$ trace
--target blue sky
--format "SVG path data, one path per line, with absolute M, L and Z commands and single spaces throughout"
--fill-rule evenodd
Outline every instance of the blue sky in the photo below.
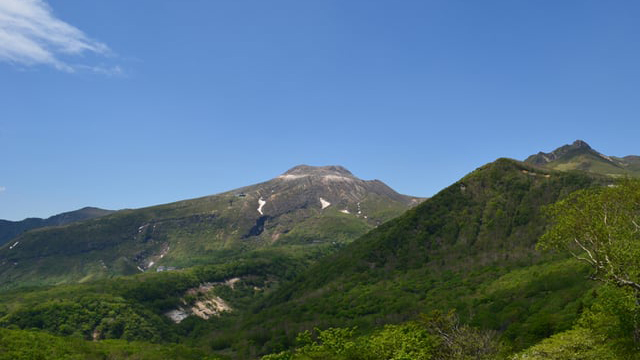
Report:
M 523 158 L 582 138 L 607 155 L 639 154 L 640 115 L 640 4 L 636 1 L 478 1 L 270 0 L 244 1 L 0 0 L 0 218 L 17 220 L 30 216 L 44 217 L 89 205 L 112 209 L 140 207 L 206 195 L 270 179 L 298 164 L 341 164 L 363 179 L 381 179 L 401 193 L 428 197 L 483 164 L 500 157 Z

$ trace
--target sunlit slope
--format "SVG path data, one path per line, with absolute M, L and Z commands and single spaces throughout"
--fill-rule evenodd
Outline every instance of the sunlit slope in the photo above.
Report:
M 640 176 L 640 157 L 632 155 L 623 157 L 617 157 L 604 155 L 591 148 L 585 141 L 578 140 L 570 145 L 564 145 L 549 153 L 540 152 L 527 158 L 524 162 L 546 168 L 564 171 L 569 170 L 580 170 L 605 175 L 618 177 L 623 176 Z
M 86 207 L 78 210 L 67 212 L 52 216 L 46 219 L 38 218 L 29 218 L 19 221 L 0 220 L 0 245 L 4 244 L 19 235 L 27 231 L 32 229 L 50 226 L 59 226 L 107 215 L 113 213 L 113 211 L 92 207 Z
M 476 322 L 480 326 L 508 332 L 516 344 L 527 345 L 545 334 L 517 333 L 516 328 L 526 323 L 531 311 L 539 311 L 549 305 L 548 311 L 562 312 L 567 306 L 573 306 L 589 285 L 574 286 L 576 276 L 585 277 L 584 271 L 575 269 L 566 274 L 556 267 L 554 271 L 544 268 L 544 264 L 552 259 L 535 251 L 535 243 L 545 229 L 546 221 L 541 214 L 541 208 L 578 189 L 609 183 L 610 178 L 579 172 L 544 171 L 514 160 L 500 159 L 478 169 L 408 212 L 368 233 L 338 253 L 322 260 L 289 285 L 274 294 L 258 308 L 246 327 L 251 329 L 273 329 L 271 335 L 264 335 L 264 348 L 279 347 L 271 339 L 284 329 L 303 329 L 310 324 L 317 326 L 358 326 L 361 330 L 389 322 L 403 322 L 429 310 L 458 308 L 467 321 Z M 541 271 L 550 274 L 544 282 L 551 288 L 569 292 L 533 292 L 508 314 L 509 303 L 499 297 L 491 297 L 479 308 L 478 290 L 512 271 L 530 266 L 542 263 Z M 551 321 L 566 327 L 572 321 L 559 318 Z M 552 302 L 549 297 L 564 294 Z M 509 296 L 521 297 L 516 291 Z M 528 336 L 525 341 L 519 336 Z
M 299 166 L 270 181 L 211 196 L 141 209 L 120 211 L 104 217 L 66 226 L 34 230 L 26 233 L 0 249 L 0 287 L 23 285 L 52 284 L 71 281 L 85 281 L 96 278 L 160 270 L 166 267 L 182 268 L 197 264 L 224 262 L 256 249 L 276 247 L 292 251 L 305 251 L 319 247 L 337 247 L 352 240 L 419 203 L 420 199 L 400 195 L 380 181 L 365 181 L 357 178 L 344 168 L 336 166 L 322 167 Z

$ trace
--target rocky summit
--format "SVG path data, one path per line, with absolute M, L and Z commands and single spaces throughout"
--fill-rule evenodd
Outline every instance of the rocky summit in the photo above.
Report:
M 571 144 L 564 145 L 548 153 L 542 152 L 529 156 L 524 162 L 549 169 L 560 170 L 580 170 L 603 175 L 616 176 L 640 176 L 640 157 L 632 155 L 621 157 L 611 156 L 605 155 L 595 150 L 583 140 L 576 140 Z

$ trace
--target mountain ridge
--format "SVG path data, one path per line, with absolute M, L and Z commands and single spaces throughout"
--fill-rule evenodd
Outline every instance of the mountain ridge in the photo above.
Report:
M 108 276 L 133 274 L 141 271 L 156 270 L 158 266 L 183 267 L 214 262 L 223 262 L 231 256 L 240 256 L 254 250 L 276 246 L 294 246 L 305 254 L 318 247 L 327 248 L 349 242 L 375 227 L 419 203 L 422 199 L 399 194 L 379 180 L 361 180 L 342 166 L 314 167 L 301 164 L 268 181 L 239 188 L 218 194 L 139 209 L 122 210 L 104 217 L 59 228 L 36 229 L 16 237 L 17 247 L 0 247 L 0 286 L 9 282 L 34 281 L 38 284 L 50 282 L 76 281 Z
M 113 213 L 115 210 L 107 210 L 95 207 L 84 207 L 77 210 L 65 212 L 51 216 L 47 218 L 28 218 L 18 221 L 13 221 L 0 219 L 0 246 L 8 242 L 22 233 L 33 229 L 51 226 L 59 226 L 103 216 Z
M 523 162 L 545 168 L 557 170 L 578 170 L 601 174 L 615 177 L 626 176 L 636 177 L 640 176 L 640 157 L 635 155 L 628 155 L 623 157 L 609 156 L 601 153 L 594 149 L 583 140 L 577 140 L 570 144 L 565 144 L 548 153 L 542 152 L 527 157 Z

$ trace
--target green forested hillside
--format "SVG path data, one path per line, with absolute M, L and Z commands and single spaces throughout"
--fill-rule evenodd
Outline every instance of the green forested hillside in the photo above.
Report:
M 51 336 L 30 330 L 44 331 L 59 337 L 51 338 L 52 344 L 76 344 L 88 357 L 122 347 L 138 347 L 151 358 L 160 358 L 162 353 L 185 346 L 197 356 L 219 356 L 250 360 L 269 354 L 265 359 L 451 359 L 466 358 L 483 359 L 543 356 L 551 351 L 564 351 L 567 340 L 588 336 L 591 327 L 576 324 L 597 324 L 616 318 L 610 302 L 612 291 L 588 280 L 590 268 L 562 253 L 540 252 L 534 246 L 549 224 L 541 209 L 579 189 L 596 188 L 612 183 L 609 177 L 577 171 L 549 171 L 513 160 L 501 159 L 482 167 L 402 215 L 375 228 L 351 244 L 329 242 L 314 244 L 286 243 L 278 246 L 247 248 L 238 256 L 227 249 L 225 260 L 172 271 L 99 279 L 88 279 L 84 283 L 8 290 L 0 293 L 0 327 L 9 328 L 7 346 L 19 349 L 19 331 L 28 331 L 25 336 Z M 205 321 L 193 315 L 176 325 L 165 315 L 168 311 L 189 306 L 208 297 L 223 298 L 232 309 Z M 583 353 L 590 356 L 602 352 L 602 336 Z M 108 217 L 109 221 L 136 223 L 131 215 Z M 145 344 L 116 342 L 124 340 L 152 342 Z M 314 233 L 313 226 L 294 231 Z M 55 260 L 55 249 L 46 247 L 40 251 L 50 251 Z M 193 292 L 204 285 L 209 291 Z M 82 342 L 97 339 L 97 344 Z M 92 225 L 99 229 L 103 222 Z
M 514 160 L 501 159 L 480 168 L 404 215 L 377 228 L 336 254 L 321 260 L 295 280 L 266 299 L 247 320 L 245 333 L 261 351 L 269 351 L 290 345 L 293 334 L 313 326 L 358 326 L 361 332 L 386 323 L 396 323 L 413 319 L 419 314 L 434 309 L 448 310 L 456 307 L 464 321 L 485 328 L 501 331 L 505 340 L 516 349 L 528 346 L 556 331 L 569 328 L 583 306 L 583 297 L 594 284 L 582 281 L 588 272 L 583 266 L 535 251 L 535 243 L 545 229 L 546 222 L 540 208 L 578 189 L 607 183 L 608 179 L 579 172 L 542 171 Z

